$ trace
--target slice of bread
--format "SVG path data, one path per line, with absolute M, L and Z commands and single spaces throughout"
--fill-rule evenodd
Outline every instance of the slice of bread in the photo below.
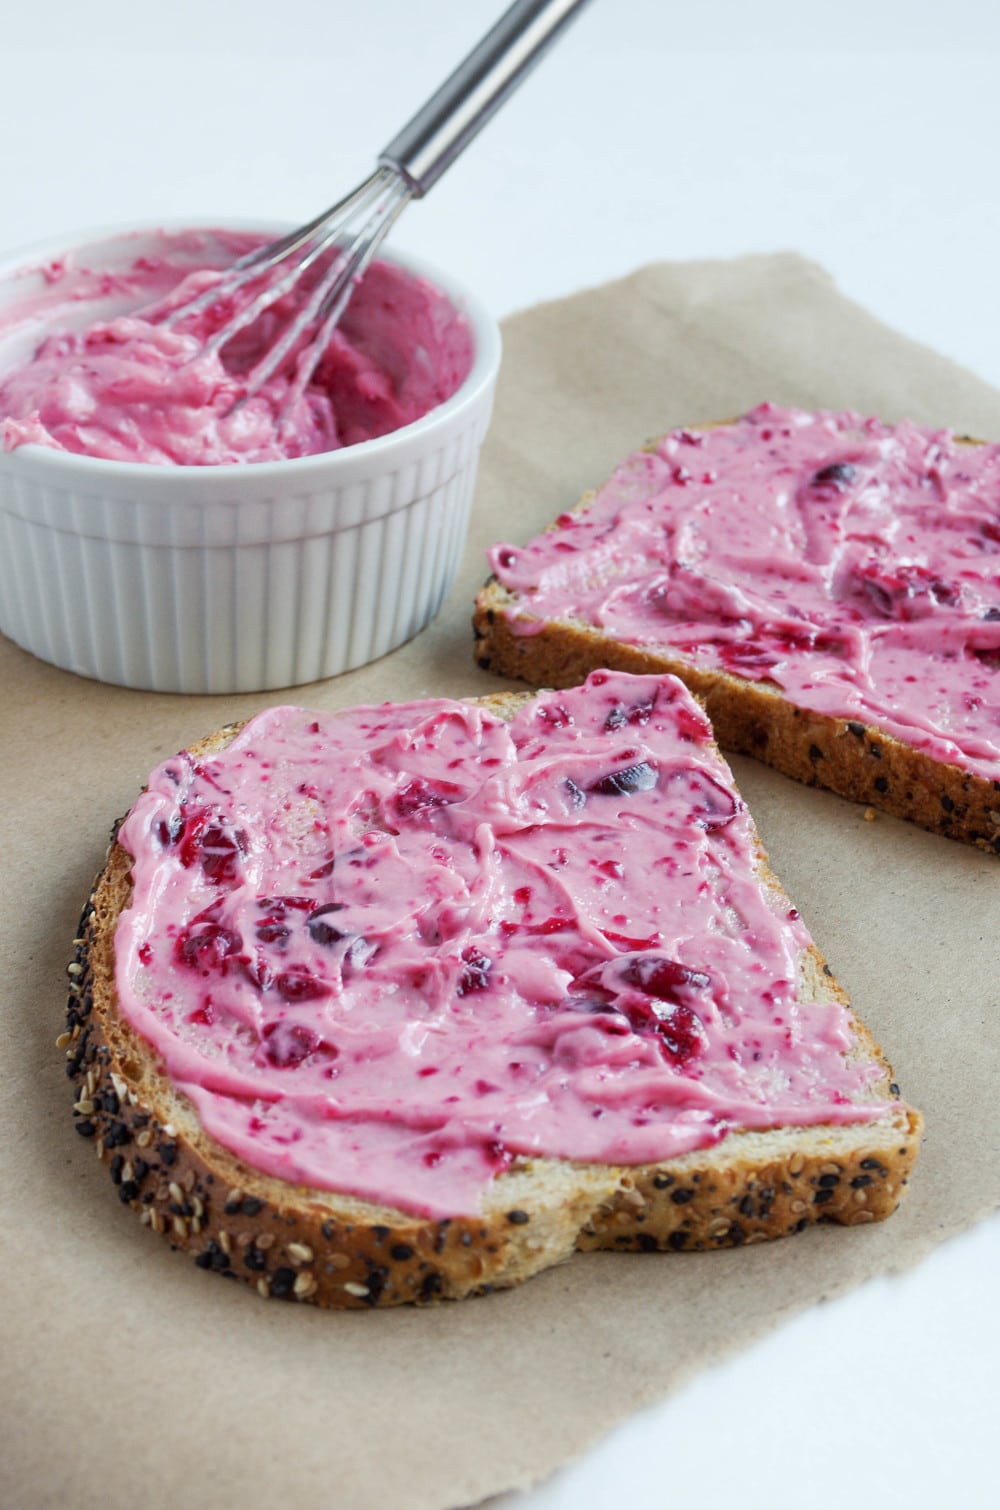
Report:
M 636 673 L 669 673 L 680 677 L 706 706 L 720 747 L 756 758 L 802 783 L 825 788 L 855 802 L 866 804 L 939 833 L 1000 854 L 1000 761 L 994 777 L 936 758 L 871 720 L 836 716 L 799 704 L 772 680 L 746 678 L 735 671 L 688 656 L 675 645 L 630 642 L 578 617 L 539 617 L 528 594 L 507 589 L 493 575 L 477 596 L 473 619 L 476 661 L 482 669 L 540 686 L 563 688 L 575 685 L 600 667 Z M 548 527 L 547 535 L 571 518 L 585 513 L 603 489 L 587 492 L 569 513 Z M 727 420 L 680 434 L 697 436 L 738 422 Z M 648 444 L 639 455 L 657 453 L 673 436 L 664 436 Z M 1000 654 L 994 654 L 992 680 L 1000 700 Z M 978 444 L 962 436 L 955 443 L 964 446 Z M 1000 519 L 993 531 L 1000 539 Z
M 864 1097 L 878 1109 L 869 1121 L 728 1131 L 714 1145 L 659 1163 L 617 1165 L 521 1156 L 491 1182 L 479 1214 L 432 1218 L 325 1189 L 292 1184 L 244 1163 L 205 1131 L 191 1101 L 172 1084 L 151 1046 L 127 1021 L 117 1005 L 115 927 L 132 900 L 132 858 L 115 838 L 84 912 L 72 965 L 67 1031 L 60 1039 L 76 1091 L 76 1128 L 109 1167 L 118 1195 L 153 1230 L 192 1255 L 198 1267 L 241 1278 L 264 1295 L 334 1307 L 366 1307 L 457 1298 L 513 1285 L 583 1249 L 691 1252 L 753 1242 L 797 1232 L 822 1219 L 852 1226 L 884 1218 L 896 1208 L 917 1155 L 922 1119 L 902 1103 L 890 1069 L 862 1023 L 849 1016 L 850 1046 L 845 1057 L 874 1067 Z M 808 1024 L 810 1003 L 848 1003 L 817 950 L 810 945 L 799 957 L 799 1009 Z M 755 836 L 757 882 L 772 909 L 784 915 L 790 907 Z M 192 747 L 195 762 L 225 749 L 243 726 L 234 724 Z M 502 694 L 479 702 L 507 721 L 531 698 Z

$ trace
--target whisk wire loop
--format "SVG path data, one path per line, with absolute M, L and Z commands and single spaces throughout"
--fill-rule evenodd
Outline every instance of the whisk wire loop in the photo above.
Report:
M 319 266 L 314 284 L 304 284 L 304 302 L 288 318 L 278 337 L 251 370 L 234 410 L 254 396 L 287 363 L 296 362 L 282 412 L 286 415 L 305 390 L 360 277 L 364 274 L 390 227 L 411 198 L 420 198 L 464 149 L 587 0 L 515 0 L 497 23 L 381 154 L 376 169 L 363 183 L 309 223 L 239 258 L 221 277 L 188 301 L 149 316 L 168 328 L 178 329 L 195 316 L 212 310 L 219 322 L 200 348 L 202 354 L 216 355 L 285 296 L 293 292 L 310 269 Z

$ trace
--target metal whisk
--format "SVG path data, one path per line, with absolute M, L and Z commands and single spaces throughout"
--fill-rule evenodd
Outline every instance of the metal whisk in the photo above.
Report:
M 214 330 L 202 350 L 216 354 L 278 300 L 293 290 L 311 267 L 320 269 L 306 299 L 248 375 L 241 403 L 258 391 L 301 344 L 288 404 L 293 403 L 306 387 L 356 284 L 409 199 L 422 197 L 476 135 L 587 0 L 516 0 L 490 31 L 379 155 L 377 168 L 366 181 L 311 222 L 237 260 L 218 281 L 191 300 L 171 309 L 159 323 L 175 328 L 194 315 L 229 303 L 246 292 L 246 301 Z

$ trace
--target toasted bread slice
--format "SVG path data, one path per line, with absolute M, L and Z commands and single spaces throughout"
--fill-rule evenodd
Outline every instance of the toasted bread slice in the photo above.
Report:
M 854 802 L 866 804 L 941 834 L 1000 854 L 1000 760 L 994 777 L 935 757 L 871 720 L 830 714 L 806 706 L 769 679 L 749 679 L 737 671 L 687 656 L 677 646 L 630 642 L 577 617 L 540 617 L 529 596 L 507 589 L 493 575 L 477 596 L 473 619 L 476 658 L 480 668 L 538 686 L 570 687 L 601 666 L 636 673 L 670 673 L 681 678 L 705 705 L 721 748 L 752 756 L 804 784 L 826 788 Z M 569 513 L 582 516 L 604 490 L 588 491 Z M 696 435 L 737 423 L 725 421 L 683 433 Z M 642 449 L 655 455 L 671 437 L 665 435 Z M 1000 695 L 1000 653 L 994 655 L 993 683 Z M 956 442 L 964 447 L 979 444 L 961 436 Z
M 522 1156 L 494 1178 L 477 1213 L 433 1218 L 326 1189 L 293 1184 L 249 1166 L 205 1131 L 191 1101 L 170 1082 L 155 1052 L 119 1011 L 115 971 L 115 929 L 132 899 L 131 857 L 115 839 L 84 913 L 72 965 L 67 1031 L 61 1040 L 76 1090 L 76 1128 L 110 1170 L 120 1199 L 139 1213 L 141 1221 L 208 1270 L 237 1276 L 269 1296 L 333 1307 L 366 1307 L 462 1297 L 511 1286 L 583 1249 L 700 1251 L 778 1237 L 824 1219 L 852 1226 L 881 1219 L 896 1209 L 916 1157 L 921 1129 L 920 1115 L 902 1104 L 890 1070 L 865 1028 L 852 1015 L 849 1057 L 877 1067 L 865 1095 L 878 1109 L 869 1121 L 729 1131 L 714 1145 L 659 1163 L 616 1165 Z M 798 996 L 806 1015 L 811 1003 L 848 1002 L 814 946 L 800 954 Z M 789 906 L 758 842 L 755 865 L 760 886 L 779 911 Z M 234 724 L 192 747 L 196 761 L 225 749 L 242 726 Z M 508 721 L 530 698 L 504 694 L 481 702 Z

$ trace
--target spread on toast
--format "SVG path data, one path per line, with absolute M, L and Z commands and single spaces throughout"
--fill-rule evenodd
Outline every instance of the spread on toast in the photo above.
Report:
M 873 1090 L 885 1066 L 852 1052 L 856 1025 L 842 1000 L 803 992 L 800 963 L 811 941 L 795 909 L 762 876 L 755 833 L 699 706 L 676 678 L 594 672 L 585 686 L 524 701 L 508 723 L 481 705 L 440 700 L 321 714 L 278 707 L 251 719 L 222 750 L 164 761 L 120 829 L 119 842 L 132 858 L 132 895 L 114 934 L 117 1008 L 194 1107 L 205 1131 L 249 1166 L 294 1185 L 334 1189 L 371 1202 L 438 1218 L 475 1211 L 495 1178 L 524 1157 L 649 1166 L 716 1145 L 734 1130 L 864 1123 L 886 1115 Z
M 859 736 L 874 728 L 936 762 L 992 782 L 1000 770 L 1000 446 L 960 444 L 947 432 L 840 413 L 809 413 L 763 404 L 736 423 L 676 432 L 627 458 L 593 496 L 524 546 L 497 545 L 490 554 L 491 567 L 508 596 L 488 602 L 521 641 L 558 623 L 588 626 L 604 645 L 646 648 L 682 662 L 695 678 L 721 673 L 776 689 L 796 708 L 846 721 Z M 873 792 L 848 792 L 846 777 L 810 771 L 799 774 L 877 803 L 893 778 L 877 772 Z M 989 845 L 999 831 L 984 811 L 962 836 Z M 517 669 L 513 651 L 493 655 L 494 669 L 535 677 L 526 646 L 524 672 Z M 477 624 L 481 660 L 492 655 L 486 612 Z M 941 793 L 943 827 L 964 793 L 950 789 Z M 909 770 L 898 774 L 913 789 L 927 774 Z M 812 759 L 833 757 L 821 744 Z

